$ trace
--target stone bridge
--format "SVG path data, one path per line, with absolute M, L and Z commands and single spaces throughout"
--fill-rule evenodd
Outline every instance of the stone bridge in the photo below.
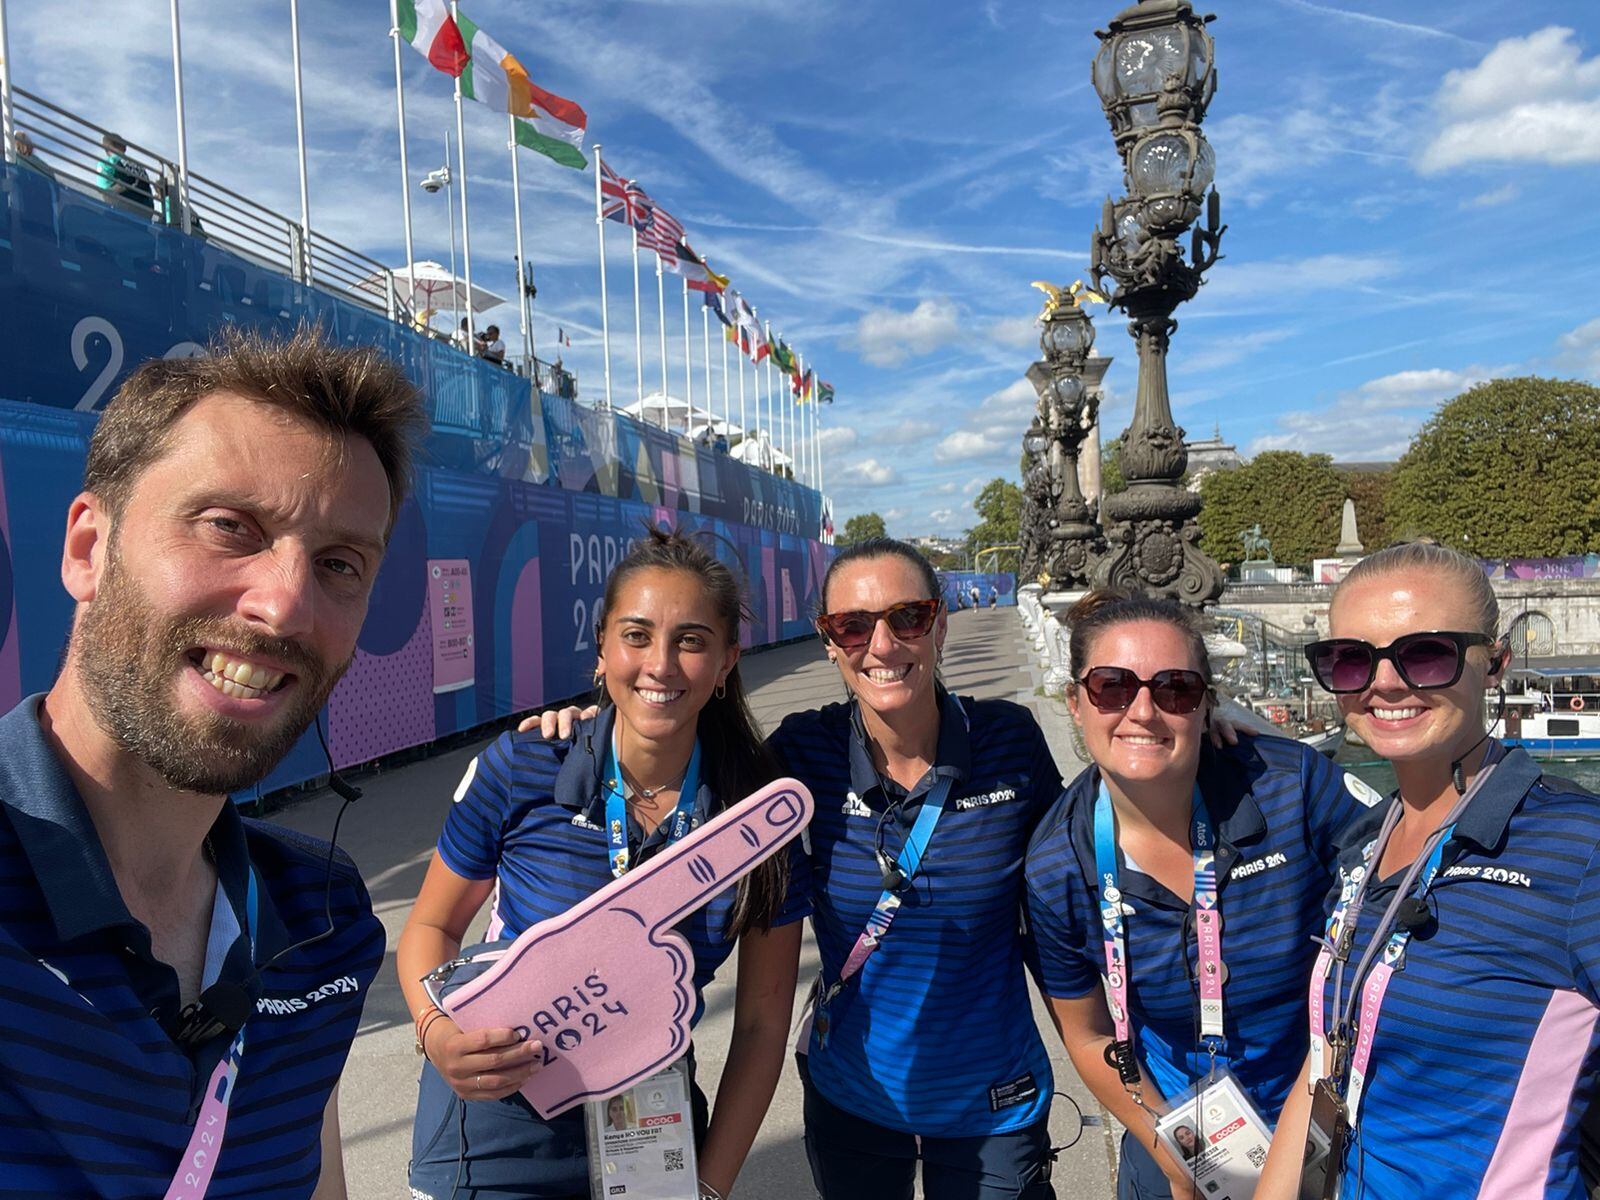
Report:
M 1548 638 L 1553 635 L 1554 645 L 1535 644 L 1530 650 L 1534 655 L 1600 655 L 1600 578 L 1582 579 L 1521 580 L 1492 580 L 1500 605 L 1503 631 L 1522 613 L 1530 614 L 1529 629 Z M 1292 584 L 1230 584 L 1218 603 L 1221 607 L 1246 611 L 1289 632 L 1315 629 L 1318 636 L 1328 635 L 1328 608 L 1334 585 L 1296 582 Z M 1538 619 L 1541 614 L 1549 624 Z

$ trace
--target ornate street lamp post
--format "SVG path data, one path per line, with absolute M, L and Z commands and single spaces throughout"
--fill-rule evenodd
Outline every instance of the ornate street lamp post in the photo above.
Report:
M 1049 528 L 1042 557 L 1053 590 L 1059 591 L 1088 585 L 1102 541 L 1079 486 L 1077 463 L 1080 446 L 1096 419 L 1097 401 L 1084 384 L 1082 376 L 1095 333 L 1087 314 L 1079 306 L 1074 289 L 1052 292 L 1041 318 L 1043 326 L 1040 343 L 1045 358 L 1030 365 L 1026 375 L 1038 394 L 1038 420 L 1047 443 L 1046 456 L 1051 493 L 1046 510 Z
M 1023 495 L 1019 526 L 1020 560 L 1018 576 L 1019 585 L 1035 582 L 1044 570 L 1044 559 L 1049 531 L 1048 520 L 1052 494 L 1049 472 L 1048 445 L 1040 419 L 1036 415 L 1023 440 Z
M 1183 430 L 1174 424 L 1167 385 L 1166 360 L 1176 306 L 1194 296 L 1225 232 L 1213 180 L 1216 160 L 1199 128 L 1216 85 L 1212 40 L 1189 0 L 1140 0 L 1111 21 L 1093 65 L 1092 78 L 1123 159 L 1129 195 L 1115 202 L 1108 198 L 1092 246 L 1091 272 L 1112 306 L 1125 310 L 1139 354 L 1138 387 L 1132 423 L 1123 436 L 1119 460 L 1128 489 L 1103 499 L 1101 509 L 1111 547 L 1096 569 L 1096 582 L 1165 595 L 1197 606 L 1218 598 L 1224 585 L 1220 567 L 1198 549 L 1200 498 L 1177 484 L 1188 463 Z M 1206 225 L 1194 228 L 1187 256 L 1178 241 L 1205 209 Z

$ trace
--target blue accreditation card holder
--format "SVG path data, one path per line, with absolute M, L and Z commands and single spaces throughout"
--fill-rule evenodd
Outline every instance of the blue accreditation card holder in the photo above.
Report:
M 1271 1144 L 1271 1131 L 1231 1071 L 1219 1068 L 1170 1103 L 1168 1109 L 1156 1118 L 1156 1135 L 1174 1159 L 1184 1167 L 1194 1181 L 1196 1195 L 1212 1200 L 1252 1200 Z

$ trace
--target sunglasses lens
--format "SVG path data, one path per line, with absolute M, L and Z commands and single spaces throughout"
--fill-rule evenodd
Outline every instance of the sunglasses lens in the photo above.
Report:
M 830 614 L 823 619 L 830 640 L 841 649 L 855 649 L 870 643 L 876 619 L 873 614 L 863 613 Z
M 887 612 L 886 617 L 892 633 L 899 638 L 919 638 L 925 636 L 931 629 L 937 609 L 936 603 L 929 601 L 925 601 L 894 608 Z
M 1138 678 L 1133 672 L 1124 668 L 1098 667 L 1090 670 L 1085 677 L 1083 683 L 1091 703 L 1102 712 L 1112 712 L 1125 710 L 1132 704 L 1140 686 Z
M 1320 685 L 1332 692 L 1353 692 L 1362 690 L 1371 681 L 1373 661 L 1371 648 L 1364 643 L 1352 642 L 1328 642 L 1315 646 L 1311 664 Z
M 1168 670 L 1156 673 L 1151 682 L 1152 701 L 1162 710 L 1172 715 L 1186 715 L 1195 711 L 1200 705 L 1206 693 L 1206 685 L 1203 677 L 1197 673 L 1184 670 Z
M 1410 642 L 1397 649 L 1396 660 L 1403 676 L 1410 685 L 1417 688 L 1432 688 L 1448 686 L 1457 675 L 1460 664 L 1460 650 L 1452 640 L 1434 637 L 1424 637 Z

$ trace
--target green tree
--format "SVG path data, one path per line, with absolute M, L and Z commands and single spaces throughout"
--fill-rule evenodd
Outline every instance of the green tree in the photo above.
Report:
M 853 544 L 873 538 L 886 536 L 886 528 L 883 518 L 875 512 L 868 512 L 850 517 L 845 524 L 842 540 L 845 544 Z
M 1346 487 L 1327 454 L 1307 455 L 1289 451 L 1265 451 L 1238 469 L 1209 473 L 1199 484 L 1204 506 L 1198 520 L 1202 531 L 1201 548 L 1219 562 L 1238 563 L 1244 551 L 1238 533 L 1259 523 L 1271 543 L 1274 560 L 1283 565 L 1307 565 L 1313 558 L 1331 555 L 1338 539 Z
M 973 554 L 990 547 L 1018 545 L 1023 494 L 1020 487 L 997 476 L 984 486 L 972 502 L 980 522 L 967 533 L 967 548 Z M 983 565 L 987 567 L 992 557 L 997 560 L 994 569 L 1015 571 L 1018 566 L 1018 552 L 1006 550 L 995 556 L 987 556 Z
M 1359 471 L 1341 470 L 1339 474 L 1347 494 L 1355 503 L 1358 531 L 1363 546 L 1370 552 L 1384 547 L 1393 541 L 1388 531 L 1387 512 L 1388 495 L 1394 476 L 1392 471 Z
M 1600 388 L 1576 381 L 1522 377 L 1488 381 L 1445 403 L 1421 429 L 1396 468 L 1386 504 L 1389 534 L 1398 538 L 1427 535 L 1478 557 L 1542 557 L 1600 551 Z
M 1123 437 L 1119 435 L 1103 444 L 1101 455 L 1101 472 L 1102 494 L 1107 495 L 1117 493 L 1126 490 L 1127 484 L 1122 474 L 1119 457 Z

